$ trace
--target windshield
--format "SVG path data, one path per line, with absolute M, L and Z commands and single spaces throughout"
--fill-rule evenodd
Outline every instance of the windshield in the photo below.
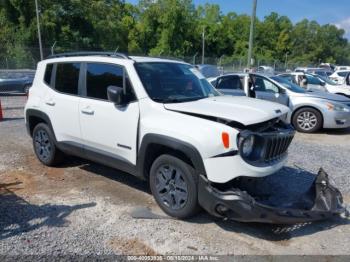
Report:
M 289 90 L 293 92 L 300 93 L 306 93 L 306 90 L 299 86 L 293 83 L 282 77 L 276 76 L 274 76 L 270 78 L 277 82 L 281 84 Z
M 316 76 L 319 78 L 323 81 L 327 83 L 327 84 L 334 85 L 338 85 L 336 83 L 327 77 L 320 76 Z
M 142 62 L 140 63 L 135 63 L 136 70 L 148 94 L 153 101 L 164 103 L 172 103 L 192 101 L 214 96 L 221 95 L 214 88 L 197 69 L 190 65 L 178 63 L 166 62 Z

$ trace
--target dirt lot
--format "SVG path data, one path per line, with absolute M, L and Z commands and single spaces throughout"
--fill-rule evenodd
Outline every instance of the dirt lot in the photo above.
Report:
M 204 213 L 188 221 L 182 221 L 169 218 L 161 212 L 150 194 L 147 184 L 119 171 L 74 158 L 67 159 L 66 164 L 58 168 L 48 168 L 41 165 L 33 155 L 30 137 L 26 134 L 22 111 L 19 107 L 5 111 L 6 120 L 0 123 L 0 254 L 17 255 L 21 254 L 46 255 L 78 254 L 83 255 L 132 254 L 200 254 L 223 255 L 230 254 L 275 255 L 286 254 L 309 255 L 350 255 L 350 230 L 348 218 L 338 218 L 328 221 L 284 227 L 275 225 L 249 224 L 218 220 Z M 280 172 L 297 177 L 300 172 L 296 166 L 302 167 L 311 172 L 316 172 L 321 165 L 329 172 L 334 182 L 344 194 L 346 203 L 350 203 L 350 129 L 341 131 L 326 131 L 313 135 L 298 134 L 291 147 L 288 166 Z

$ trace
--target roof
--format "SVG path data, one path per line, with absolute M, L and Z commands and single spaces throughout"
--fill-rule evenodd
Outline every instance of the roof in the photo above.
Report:
M 90 60 L 92 56 L 96 62 L 96 58 L 102 58 L 117 59 L 121 59 L 126 61 L 129 60 L 137 62 L 170 62 L 185 63 L 184 61 L 176 59 L 169 59 L 156 57 L 138 56 L 129 56 L 125 54 L 121 53 L 111 52 L 97 52 L 89 51 L 85 52 L 73 52 L 61 53 L 53 55 L 48 56 L 45 60 L 57 59 L 57 61 L 64 60 L 64 61 L 83 60 Z

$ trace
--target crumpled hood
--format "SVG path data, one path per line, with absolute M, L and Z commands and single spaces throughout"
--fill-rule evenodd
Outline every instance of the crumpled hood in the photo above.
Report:
M 318 91 L 313 91 L 315 92 L 297 93 L 293 93 L 292 96 L 298 96 L 314 98 L 325 99 L 340 102 L 344 103 L 346 102 L 350 102 L 350 99 L 345 97 L 345 96 L 329 93 Z
M 266 101 L 245 97 L 223 96 L 217 96 L 189 102 L 177 103 L 170 103 L 164 104 L 164 107 L 169 110 L 186 113 L 202 115 L 215 117 L 238 122 L 244 125 L 249 125 L 263 122 L 280 116 L 288 112 L 289 108 L 283 105 Z

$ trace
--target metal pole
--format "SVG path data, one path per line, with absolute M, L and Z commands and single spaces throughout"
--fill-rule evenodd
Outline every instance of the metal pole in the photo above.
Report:
M 58 41 L 55 41 L 51 48 L 51 55 L 54 55 L 54 48 L 57 42 Z
M 38 38 L 39 42 L 40 56 L 41 60 L 43 60 L 43 56 L 42 43 L 41 37 L 40 26 L 39 15 L 38 4 L 37 0 L 35 0 L 36 11 L 37 21 Z
M 249 43 L 248 56 L 247 67 L 249 68 L 251 67 L 252 51 L 253 47 L 254 29 L 254 24 L 256 15 L 257 1 L 258 0 L 253 0 L 253 7 L 251 19 L 250 30 Z
M 205 56 L 205 28 L 203 25 L 202 38 L 202 64 L 204 64 Z
M 197 51 L 193 57 L 193 65 L 195 65 L 196 57 L 198 53 Z
M 286 52 L 285 65 L 285 70 L 287 70 L 287 62 L 288 56 L 288 52 Z

